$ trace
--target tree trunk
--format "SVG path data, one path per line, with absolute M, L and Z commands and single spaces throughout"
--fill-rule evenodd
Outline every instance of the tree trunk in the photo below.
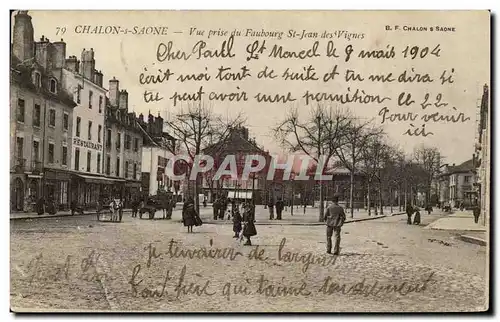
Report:
M 401 213 L 402 208 L 401 203 L 401 185 L 399 185 L 398 190 L 398 208 Z
M 324 198 L 323 191 L 322 187 L 323 185 L 322 181 L 320 181 L 319 186 L 320 201 L 319 212 L 319 221 L 322 222 L 324 221 Z
M 367 203 L 368 215 L 371 216 L 371 195 L 370 188 L 371 190 L 370 181 L 368 181 L 367 186 Z
M 382 181 L 380 181 L 379 188 L 379 195 L 380 211 L 380 215 L 383 215 L 383 207 L 384 205 L 383 200 L 382 185 Z
M 350 203 L 349 201 L 351 217 L 352 219 L 354 215 L 353 201 L 354 195 L 354 168 L 353 168 L 350 175 Z
M 393 192 L 392 187 L 389 188 L 390 194 L 390 211 L 392 215 L 393 212 Z

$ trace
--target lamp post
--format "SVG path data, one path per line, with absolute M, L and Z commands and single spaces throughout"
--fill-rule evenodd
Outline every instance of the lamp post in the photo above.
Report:
M 291 178 L 292 191 L 291 208 L 291 216 L 293 216 L 294 206 L 294 199 L 295 195 L 294 188 L 294 183 L 295 173 L 292 173 L 291 176 L 290 180 Z
M 252 200 L 254 204 L 255 202 L 255 195 L 254 197 L 255 189 L 255 173 L 252 173 Z

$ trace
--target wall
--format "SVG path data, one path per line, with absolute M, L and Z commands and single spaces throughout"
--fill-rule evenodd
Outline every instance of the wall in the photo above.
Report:
M 45 100 L 36 94 L 20 88 L 16 84 L 11 84 L 10 89 L 10 118 L 11 142 L 10 146 L 11 158 L 10 162 L 11 168 L 15 166 L 17 152 L 16 137 L 20 137 L 23 138 L 23 157 L 26 161 L 26 167 L 31 167 L 32 162 L 35 159 L 32 154 L 33 141 L 35 140 L 39 141 L 39 155 L 38 160 L 42 161 L 42 147 L 44 122 L 43 115 L 45 107 Z M 25 107 L 24 122 L 17 122 L 18 98 L 25 100 Z M 40 104 L 41 108 L 41 114 L 40 127 L 33 127 L 34 104 Z
M 142 152 L 142 172 L 150 173 L 149 186 L 149 194 L 154 195 L 157 193 L 158 187 L 157 175 L 158 165 L 158 157 L 160 156 L 167 159 L 171 154 L 168 150 L 158 147 L 153 147 L 149 146 L 147 147 L 143 147 Z M 164 175 L 164 183 L 167 184 L 167 179 Z M 179 194 L 180 192 L 181 194 L 182 188 L 181 186 Z
M 87 80 L 82 81 L 81 76 L 77 75 L 70 71 L 64 69 L 63 74 L 63 83 L 69 93 L 73 93 L 73 100 L 79 104 L 74 108 L 73 115 L 73 145 L 72 147 L 70 169 L 84 173 L 95 174 L 102 173 L 103 167 L 103 152 L 104 148 L 103 133 L 101 133 L 101 141 L 98 140 L 98 125 L 101 125 L 103 130 L 105 129 L 104 124 L 105 102 L 106 89 L 100 87 Z M 79 168 L 75 170 L 75 151 L 78 147 L 80 151 Z M 91 142 L 99 147 L 98 149 L 82 146 L 77 142 Z M 81 117 L 80 134 L 79 139 L 76 135 L 77 123 L 77 117 Z M 88 150 L 92 153 L 91 157 L 90 172 L 87 171 L 87 154 Z M 101 154 L 101 166 L 99 172 L 97 168 L 97 153 Z M 88 129 L 89 121 L 92 121 L 91 140 L 88 140 Z M 78 85 L 82 86 L 80 97 L 80 104 L 77 100 L 77 91 Z M 92 102 L 92 109 L 89 108 L 89 93 L 90 89 L 93 93 Z M 101 113 L 99 113 L 99 96 L 103 96 L 103 103 Z
M 115 123 L 108 122 L 107 126 L 104 130 L 107 136 L 107 130 L 111 128 L 111 147 L 109 148 L 105 145 L 105 155 L 110 157 L 110 176 L 133 180 L 140 180 L 141 178 L 140 173 L 145 170 L 141 170 L 143 161 L 142 158 L 142 136 L 137 132 L 127 130 L 123 127 Z M 125 149 L 125 136 L 128 134 L 131 138 L 130 149 Z M 137 152 L 134 151 L 134 138 L 139 138 L 139 147 Z M 133 178 L 133 167 L 134 161 L 137 165 L 137 171 L 136 178 Z M 128 176 L 125 176 L 125 169 L 126 161 L 129 161 Z M 116 173 L 117 162 L 117 158 L 120 158 L 119 174 Z M 120 133 L 120 140 L 118 143 L 118 133 Z M 120 148 L 117 148 L 118 144 Z
M 44 167 L 55 169 L 60 169 L 67 170 L 71 169 L 71 162 L 73 119 L 73 109 L 62 105 L 58 103 L 48 102 L 46 107 L 45 120 L 46 127 L 45 128 L 45 158 Z M 54 143 L 54 163 L 49 162 L 49 143 Z M 66 165 L 62 165 L 62 146 L 67 146 L 67 156 Z M 50 112 L 51 108 L 55 110 L 55 126 L 49 125 Z M 66 131 L 63 126 L 64 114 L 68 114 L 68 128 Z

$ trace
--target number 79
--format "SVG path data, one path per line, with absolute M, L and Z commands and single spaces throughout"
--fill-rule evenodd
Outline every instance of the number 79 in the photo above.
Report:
M 64 34 L 66 31 L 66 27 L 56 27 L 56 35 L 64 35 Z

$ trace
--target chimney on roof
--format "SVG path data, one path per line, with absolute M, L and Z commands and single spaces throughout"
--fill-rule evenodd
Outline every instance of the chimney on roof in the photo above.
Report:
M 119 102 L 119 80 L 117 80 L 114 76 L 113 78 L 109 80 L 109 101 L 111 106 L 116 107 L 118 106 Z
M 35 52 L 34 31 L 32 23 L 32 19 L 30 15 L 28 15 L 28 11 L 21 10 L 14 16 L 13 39 L 13 55 L 21 61 L 28 60 L 34 58 Z

